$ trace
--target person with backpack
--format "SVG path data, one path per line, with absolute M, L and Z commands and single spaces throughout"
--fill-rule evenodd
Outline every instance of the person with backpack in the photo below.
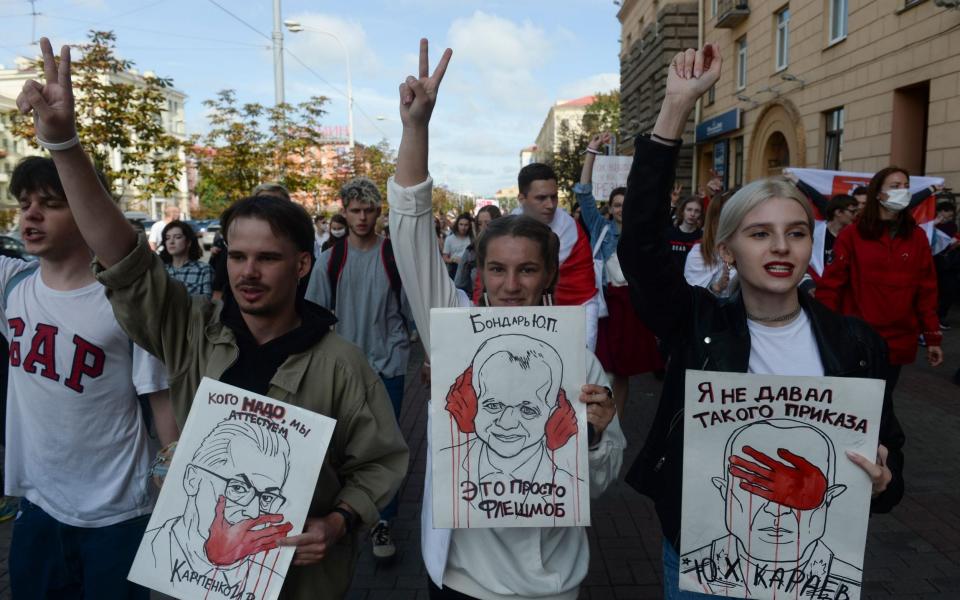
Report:
M 348 233 L 321 254 L 313 271 L 307 288 L 306 299 L 330 310 L 337 315 L 336 333 L 363 349 L 374 371 L 379 374 L 388 393 L 398 422 L 404 391 L 405 376 L 410 349 L 406 301 L 403 294 L 390 240 L 377 235 L 375 226 L 381 209 L 381 196 L 375 184 L 368 178 L 358 177 L 345 184 L 340 192 Z M 396 551 L 390 531 L 390 522 L 397 512 L 399 499 L 395 496 L 380 515 L 380 520 L 371 532 L 374 557 L 383 560 L 394 558 Z

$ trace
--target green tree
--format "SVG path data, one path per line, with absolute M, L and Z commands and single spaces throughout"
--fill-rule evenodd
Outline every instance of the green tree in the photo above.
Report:
M 577 127 L 572 127 L 565 121 L 561 122 L 557 135 L 558 149 L 549 161 L 557 174 L 560 193 L 572 199 L 572 187 L 579 179 L 582 166 L 582 153 L 592 135 L 606 131 L 618 134 L 620 125 L 620 95 L 618 90 L 607 92 L 597 92 L 593 103 L 587 107 Z
M 209 127 L 206 134 L 193 136 L 189 153 L 196 162 L 198 174 L 197 192 L 203 212 L 210 217 L 218 215 L 235 200 L 247 196 L 259 184 L 267 181 L 280 182 L 292 193 L 303 191 L 316 195 L 323 182 L 321 165 L 315 151 L 322 143 L 321 122 L 327 97 L 313 97 L 296 105 L 285 104 L 268 108 L 258 103 L 239 104 L 234 90 L 221 90 L 215 98 L 202 102 L 207 109 Z
M 113 32 L 91 30 L 88 42 L 79 46 L 80 58 L 72 62 L 74 89 L 78 90 L 76 108 L 78 134 L 85 148 L 92 156 L 97 167 L 104 172 L 113 191 L 130 204 L 139 205 L 144 201 L 155 196 L 168 197 L 176 194 L 183 165 L 180 155 L 181 142 L 163 128 L 163 113 L 167 106 L 166 90 L 172 87 L 172 80 L 149 74 L 137 75 L 132 73 L 133 62 L 119 58 L 116 54 L 116 37 Z M 15 133 L 37 148 L 32 118 L 13 111 L 9 113 Z M 110 159 L 115 152 L 119 157 L 119 168 L 114 168 Z M 39 78 L 43 72 L 42 59 L 34 64 Z

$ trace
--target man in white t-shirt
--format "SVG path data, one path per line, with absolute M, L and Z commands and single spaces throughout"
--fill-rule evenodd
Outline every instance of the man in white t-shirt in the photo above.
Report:
M 162 243 L 162 233 L 167 224 L 173 221 L 181 219 L 181 212 L 179 207 L 174 204 L 169 204 L 164 209 L 164 219 L 156 222 L 152 225 L 148 236 L 148 240 L 151 250 L 157 251 Z
M 39 257 L 39 264 L 0 256 L 0 287 L 10 351 L 5 468 L 5 494 L 22 498 L 13 531 L 9 569 L 12 593 L 17 598 L 76 597 L 95 598 L 148 598 L 148 590 L 125 581 L 155 500 L 148 476 L 153 451 L 137 395 L 149 395 L 161 443 L 167 444 L 178 436 L 168 393 L 165 366 L 132 343 L 116 321 L 102 285 L 96 281 L 90 268 L 91 254 L 76 225 L 52 159 L 31 156 L 19 162 L 11 177 L 10 190 L 20 207 L 20 232 L 27 251 Z

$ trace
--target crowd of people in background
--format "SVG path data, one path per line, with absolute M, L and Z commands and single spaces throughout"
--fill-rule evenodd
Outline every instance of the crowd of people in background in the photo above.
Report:
M 850 457 L 871 479 L 873 512 L 891 511 L 903 495 L 903 432 L 892 397 L 903 366 L 913 363 L 921 343 L 932 367 L 946 361 L 941 344 L 951 308 L 960 296 L 960 250 L 955 205 L 939 187 L 910 194 L 910 173 L 895 166 L 879 170 L 866 187 L 828 198 L 795 176 L 765 178 L 731 190 L 715 175 L 701 192 L 688 195 L 674 179 L 684 126 L 696 102 L 718 79 L 722 60 L 714 45 L 679 53 L 669 65 L 665 99 L 651 134 L 636 136 L 629 180 L 602 199 L 593 195 L 593 167 L 613 136 L 603 131 L 588 140 L 579 183 L 563 191 L 550 165 L 531 163 L 518 172 L 519 207 L 508 215 L 493 205 L 456 215 L 447 232 L 433 209 L 428 149 L 429 125 L 451 50 L 430 73 L 426 40 L 421 40 L 419 73 L 404 80 L 399 90 L 403 135 L 386 199 L 371 180 L 359 177 L 342 186 L 338 214 L 309 216 L 277 183 L 263 183 L 227 210 L 206 262 L 197 235 L 173 206 L 139 239 L 114 204 L 76 138 L 68 48 L 56 64 L 49 41 L 42 40 L 46 82 L 28 82 L 17 104 L 36 116 L 38 140 L 54 157 L 24 159 L 11 176 L 11 192 L 20 204 L 23 239 L 39 264 L 0 258 L 0 283 L 12 357 L 6 404 L 6 480 L 5 517 L 19 511 L 9 557 L 14 598 L 46 597 L 55 592 L 90 598 L 148 598 L 125 577 L 153 505 L 140 490 L 152 465 L 151 442 L 171 454 L 200 378 L 207 376 L 266 395 L 283 374 L 298 382 L 284 400 L 339 418 L 343 428 L 324 467 L 304 533 L 276 542 L 297 548 L 286 589 L 295 597 L 342 597 L 350 586 L 361 532 L 368 537 L 376 559 L 391 559 L 397 551 L 390 526 L 398 511 L 397 491 L 407 471 L 408 450 L 399 427 L 409 356 L 418 336 L 430 357 L 430 309 L 452 307 L 584 306 L 588 378 L 573 399 L 585 404 L 590 430 L 590 495 L 599 495 L 618 477 L 628 439 L 619 423 L 628 406 L 630 378 L 645 373 L 663 382 L 651 432 L 625 480 L 654 501 L 662 527 L 666 598 L 702 597 L 677 589 L 683 435 L 673 424 L 682 409 L 686 368 L 777 375 L 868 377 L 886 381 L 878 460 Z M 432 599 L 576 598 L 589 564 L 589 544 L 583 527 L 547 528 L 433 529 L 429 450 L 422 504 L 422 551 Z M 935 226 L 951 243 L 936 254 L 909 210 L 937 194 Z M 56 346 L 57 361 L 44 362 L 38 337 L 60 331 L 78 336 Z M 72 364 L 75 372 L 52 377 L 49 369 Z M 93 452 L 106 436 L 111 452 Z M 576 212 L 562 207 L 564 197 L 576 202 Z

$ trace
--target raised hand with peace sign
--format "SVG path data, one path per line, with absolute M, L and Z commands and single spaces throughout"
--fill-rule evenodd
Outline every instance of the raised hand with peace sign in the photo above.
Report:
M 399 87 L 401 120 L 403 124 L 403 132 L 397 158 L 396 183 L 402 186 L 416 185 L 427 179 L 428 139 L 428 126 L 437 98 L 438 91 L 452 54 L 452 50 L 446 49 L 432 75 L 429 74 L 428 39 L 420 39 L 419 77 L 409 76 Z
M 437 97 L 439 86 L 444 76 L 448 64 L 452 55 L 452 49 L 446 49 L 432 75 L 429 74 L 428 39 L 420 39 L 419 68 L 419 77 L 408 76 L 400 86 L 400 115 L 404 127 L 426 126 L 429 122 Z
M 53 149 L 73 141 L 76 137 L 76 129 L 74 107 L 74 99 L 71 78 L 70 48 L 66 44 L 61 49 L 59 65 L 55 59 L 50 41 L 45 37 L 40 40 L 44 71 L 44 84 L 34 80 L 27 81 L 17 99 L 17 106 L 22 114 L 34 113 L 36 135 L 41 145 Z

